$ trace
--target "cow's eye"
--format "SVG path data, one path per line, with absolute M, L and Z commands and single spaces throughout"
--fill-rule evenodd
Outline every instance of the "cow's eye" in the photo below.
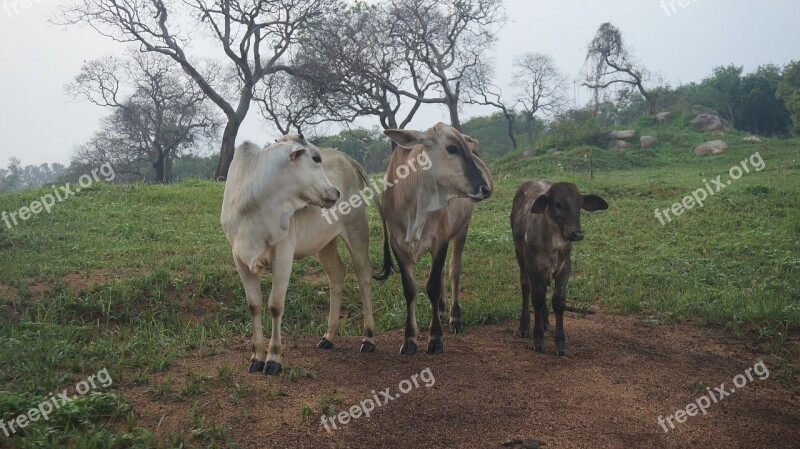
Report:
M 561 209 L 562 207 L 562 203 L 560 202 L 555 202 L 555 208 L 557 209 Z
M 451 145 L 446 147 L 447 152 L 451 154 L 455 154 L 459 153 L 459 148 L 453 145 Z
M 314 155 L 312 159 L 315 163 L 321 163 L 322 161 L 321 157 L 318 155 Z

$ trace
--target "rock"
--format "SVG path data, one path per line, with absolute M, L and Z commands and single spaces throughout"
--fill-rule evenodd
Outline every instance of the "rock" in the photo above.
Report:
M 206 310 L 204 307 L 195 307 L 193 310 L 193 315 L 198 316 L 202 316 L 205 314 Z
M 531 439 L 523 441 L 522 446 L 523 448 L 528 449 L 539 449 L 541 445 L 538 441 Z
M 715 131 L 724 131 L 729 129 L 727 122 L 715 114 L 701 114 L 694 118 L 690 123 L 697 128 L 712 132 Z
M 619 140 L 630 139 L 634 138 L 636 134 L 636 130 L 623 130 L 619 131 L 611 131 L 606 134 L 607 139 L 612 140 Z
M 608 148 L 612 150 L 624 150 L 632 147 L 633 146 L 629 143 L 623 140 L 613 140 L 608 143 Z
M 522 444 L 522 440 L 518 439 L 506 439 L 502 444 L 502 446 L 510 446 L 520 444 Z
M 517 155 L 519 156 L 516 156 L 515 160 L 521 160 L 530 157 L 534 156 L 536 154 L 536 150 L 527 150 Z
M 655 116 L 657 120 L 658 120 L 660 124 L 665 124 L 670 116 L 671 112 L 661 112 L 655 115 Z
M 719 140 L 707 142 L 696 147 L 693 152 L 698 155 L 713 154 L 718 154 L 726 152 L 728 150 L 728 146 L 725 141 Z
M 640 144 L 641 148 L 652 148 L 657 143 L 657 139 L 655 137 L 651 136 L 642 136 L 640 139 Z
M 747 136 L 742 139 L 743 141 L 748 142 L 760 143 L 764 141 L 760 138 L 756 136 Z

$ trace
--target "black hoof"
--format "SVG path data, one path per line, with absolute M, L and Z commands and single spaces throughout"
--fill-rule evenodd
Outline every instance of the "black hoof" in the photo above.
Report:
M 536 352 L 543 353 L 544 351 L 544 345 L 541 343 L 536 343 L 538 344 L 534 344 L 534 349 Z
M 407 355 L 412 355 L 416 353 L 417 349 L 417 344 L 412 341 L 407 341 L 401 346 L 400 353 L 400 354 Z
M 560 357 L 564 357 L 567 356 L 568 353 L 566 349 L 560 349 L 556 350 L 556 355 Z
M 519 330 L 517 334 L 518 337 L 523 338 L 531 338 L 531 334 L 532 335 L 529 330 L 523 331 L 524 330 Z
M 370 353 L 374 352 L 375 348 L 375 344 L 365 341 L 361 344 L 360 351 L 362 353 Z
M 318 348 L 328 350 L 328 349 L 332 349 L 334 347 L 333 343 L 328 340 L 324 338 L 323 337 L 317 345 Z
M 463 327 L 461 321 L 453 321 L 449 323 L 449 328 L 450 332 L 454 334 L 458 334 L 462 332 Z
M 272 361 L 268 361 L 265 366 L 262 372 L 266 375 L 275 375 L 279 374 L 282 370 L 282 365 L 279 363 Z
M 427 353 L 432 354 L 438 354 L 443 352 L 443 343 L 441 339 L 436 339 L 438 340 L 430 340 L 428 344 Z
M 249 366 L 248 371 L 250 373 L 262 372 L 264 368 L 265 364 L 265 362 L 263 361 L 259 361 L 255 359 L 252 359 Z

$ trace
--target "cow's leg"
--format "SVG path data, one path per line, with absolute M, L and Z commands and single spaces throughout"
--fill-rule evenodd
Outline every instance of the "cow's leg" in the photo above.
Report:
M 563 316 L 566 306 L 567 285 L 571 272 L 571 258 L 568 256 L 561 271 L 556 277 L 553 298 L 553 310 L 556 316 L 556 327 L 555 338 L 556 352 L 558 356 L 567 356 L 567 348 L 565 334 L 563 327 Z
M 262 327 L 262 302 L 261 289 L 258 275 L 251 272 L 247 265 L 234 256 L 236 267 L 245 290 L 246 298 L 251 315 L 253 332 L 251 343 L 252 353 L 248 371 L 251 373 L 256 372 L 260 372 L 264 369 L 265 363 L 265 352 L 266 350 Z
M 271 338 L 269 342 L 267 360 L 263 372 L 267 375 L 277 374 L 282 370 L 281 359 L 281 322 L 284 309 L 285 297 L 291 275 L 294 250 L 293 245 L 286 240 L 275 247 L 272 263 L 272 287 L 268 303 L 272 326 Z
M 328 278 L 330 292 L 328 325 L 327 330 L 324 336 L 317 346 L 322 349 L 329 349 L 333 348 L 333 342 L 339 328 L 339 323 L 341 308 L 341 300 L 346 271 L 345 267 L 338 253 L 337 246 L 337 241 L 335 238 L 325 246 L 319 253 L 320 262 Z
M 546 295 L 547 285 L 542 277 L 535 272 L 535 268 L 527 267 L 534 311 L 534 348 L 536 352 L 544 352 L 544 325 L 547 313 L 546 306 Z
M 449 317 L 449 330 L 453 333 L 458 333 L 462 332 L 461 312 L 459 300 L 460 288 L 460 278 L 462 267 L 462 257 L 467 237 L 468 225 L 452 240 L 453 245 L 449 268 L 449 274 L 451 282 L 451 307 Z
M 426 291 L 431 303 L 431 310 L 432 316 L 430 330 L 430 335 L 427 352 L 434 354 L 443 352 L 442 332 L 442 324 L 440 320 L 439 303 L 442 297 L 443 283 L 443 272 L 448 248 L 448 244 L 446 243 L 437 250 L 433 252 L 431 271 L 426 287 Z
M 411 355 L 415 353 L 417 349 L 417 341 L 418 329 L 415 312 L 415 305 L 417 293 L 417 289 L 413 274 L 413 264 L 409 256 L 403 252 L 397 249 L 397 245 L 392 241 L 392 246 L 395 257 L 398 263 L 398 269 L 400 273 L 402 281 L 404 295 L 407 305 L 407 317 L 404 341 L 399 353 L 406 355 Z
M 345 242 L 351 255 L 353 266 L 358 282 L 362 300 L 364 318 L 363 329 L 363 338 L 360 350 L 363 353 L 369 353 L 374 351 L 376 342 L 375 337 L 375 327 L 373 313 L 371 292 L 372 282 L 372 267 L 369 258 L 369 239 L 368 241 L 369 231 L 366 216 L 361 225 L 354 225 L 344 237 Z M 351 231 L 356 231 L 355 235 L 351 235 Z M 364 229 L 353 229 L 355 226 Z
M 530 318 L 529 303 L 531 290 L 530 279 L 526 269 L 525 259 L 523 255 L 519 250 L 515 250 L 517 261 L 519 266 L 520 276 L 520 282 L 522 294 L 522 305 L 518 335 L 523 338 L 531 338 L 530 327 Z

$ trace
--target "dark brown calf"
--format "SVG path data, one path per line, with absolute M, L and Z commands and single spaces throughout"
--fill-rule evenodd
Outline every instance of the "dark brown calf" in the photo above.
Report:
M 515 194 L 511 215 L 511 225 L 516 255 L 520 270 L 520 280 L 522 292 L 522 308 L 519 331 L 521 337 L 530 337 L 530 324 L 528 298 L 531 297 L 535 314 L 534 331 L 534 349 L 538 352 L 544 352 L 544 334 L 548 321 L 546 302 L 546 292 L 551 281 L 555 279 L 552 308 L 556 315 L 555 343 L 557 356 L 565 356 L 567 352 L 563 323 L 563 315 L 566 305 L 566 290 L 571 271 L 571 254 L 573 242 L 582 240 L 584 236 L 580 221 L 580 209 L 591 211 L 604 210 L 608 208 L 607 202 L 597 195 L 581 195 L 573 183 L 553 183 L 544 179 L 525 182 Z

